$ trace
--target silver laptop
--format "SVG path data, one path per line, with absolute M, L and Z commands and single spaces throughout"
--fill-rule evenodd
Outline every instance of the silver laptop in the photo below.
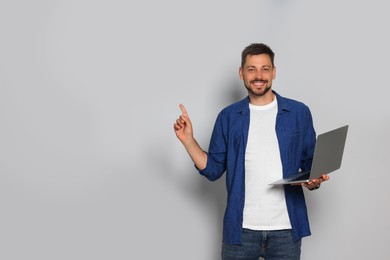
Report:
M 348 125 L 344 126 L 319 135 L 318 135 L 316 143 L 315 148 L 312 165 L 310 171 L 304 172 L 300 172 L 286 178 L 281 179 L 270 184 L 271 185 L 280 185 L 298 183 L 307 182 L 312 179 L 316 178 L 320 178 L 323 174 L 327 174 L 332 172 L 340 168 L 341 164 L 346 140 L 348 129 Z

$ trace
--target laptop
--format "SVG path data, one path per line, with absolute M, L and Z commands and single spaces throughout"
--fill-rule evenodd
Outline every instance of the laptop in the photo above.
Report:
M 312 164 L 310 171 L 300 172 L 291 176 L 275 181 L 269 185 L 281 185 L 307 182 L 315 178 L 320 178 L 323 174 L 327 174 L 332 172 L 340 168 L 341 164 L 346 140 L 348 129 L 348 125 L 326 132 L 322 134 L 318 135 L 315 147 Z

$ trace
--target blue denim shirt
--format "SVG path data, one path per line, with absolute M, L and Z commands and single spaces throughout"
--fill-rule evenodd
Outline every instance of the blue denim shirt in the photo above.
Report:
M 198 171 L 212 181 L 218 180 L 226 172 L 227 203 L 223 225 L 223 242 L 230 244 L 241 244 L 244 202 L 245 198 L 245 153 L 248 136 L 250 118 L 249 107 L 249 96 L 242 100 L 227 107 L 220 112 L 216 120 L 209 147 L 207 164 L 205 169 Z M 282 97 L 274 92 L 277 98 L 278 110 L 276 121 L 276 132 L 278 140 L 284 178 L 295 173 L 300 169 L 304 171 L 310 169 L 316 140 L 316 136 L 309 108 L 303 103 Z M 301 186 L 284 185 L 286 202 L 294 239 L 298 240 L 311 234 L 309 224 L 306 205 L 303 190 Z

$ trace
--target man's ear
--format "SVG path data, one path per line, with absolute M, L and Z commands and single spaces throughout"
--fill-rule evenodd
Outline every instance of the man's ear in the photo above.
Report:
M 273 67 L 273 79 L 277 78 L 276 77 L 276 67 Z

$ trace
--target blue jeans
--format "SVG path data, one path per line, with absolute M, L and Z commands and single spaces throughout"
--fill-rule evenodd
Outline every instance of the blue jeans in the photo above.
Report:
M 293 239 L 291 230 L 261 231 L 256 231 L 247 229 L 243 229 L 242 234 L 242 245 L 223 244 L 222 249 L 222 260 L 258 260 L 260 256 L 266 260 L 299 260 L 301 252 L 301 240 L 295 241 Z

